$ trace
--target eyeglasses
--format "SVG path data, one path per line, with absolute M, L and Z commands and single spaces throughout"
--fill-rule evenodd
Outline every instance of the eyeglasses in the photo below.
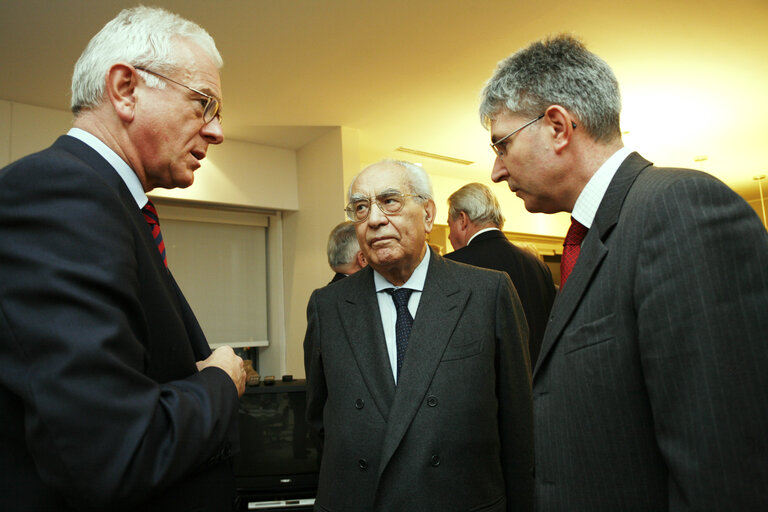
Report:
M 345 209 L 348 218 L 357 223 L 367 220 L 370 214 L 372 199 L 383 214 L 388 216 L 399 213 L 403 209 L 407 197 L 418 197 L 424 199 L 424 196 L 416 194 L 403 194 L 399 192 L 386 192 L 373 197 L 367 197 L 352 199 L 347 205 Z
M 543 118 L 546 113 L 542 113 L 541 115 L 534 119 L 526 123 L 517 129 L 503 137 L 497 141 L 490 144 L 490 146 L 494 152 L 498 157 L 504 157 L 505 153 L 506 146 L 506 142 L 514 135 L 528 126 Z
M 220 105 L 218 100 L 214 97 L 177 81 L 161 74 L 138 66 L 133 66 L 137 69 L 166 80 L 183 87 L 191 91 L 204 97 L 205 100 L 201 99 L 201 104 L 203 107 L 203 116 L 204 124 L 208 124 L 216 117 L 221 124 Z

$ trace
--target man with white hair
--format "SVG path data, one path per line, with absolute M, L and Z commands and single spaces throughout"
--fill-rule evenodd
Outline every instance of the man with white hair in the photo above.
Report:
M 220 57 L 212 38 L 201 27 L 164 10 L 141 7 L 122 11 L 93 38 L 76 64 L 72 82 L 73 128 L 47 149 L 19 160 L 0 171 L 0 463 L 0 509 L 17 511 L 126 510 L 231 510 L 235 501 L 230 455 L 237 446 L 238 397 L 244 390 L 243 361 L 227 346 L 212 352 L 191 310 L 168 270 L 157 213 L 145 194 L 156 187 L 188 187 L 210 144 L 222 143 Z
M 319 510 L 349 511 L 532 511 L 532 423 L 527 331 L 523 309 L 508 277 L 503 273 L 462 265 L 445 259 L 428 249 L 425 236 L 431 231 L 436 214 L 429 177 L 421 168 L 411 163 L 388 160 L 367 167 L 351 182 L 347 209 L 369 266 L 333 285 L 316 290 L 309 301 L 307 330 L 304 344 L 308 394 L 308 421 L 325 438 L 316 505 Z
M 329 265 L 335 274 L 329 284 L 336 282 L 360 270 L 365 267 L 367 263 L 358 243 L 354 223 L 350 221 L 346 221 L 336 225 L 329 235 L 327 247 L 327 253 Z
M 529 349 L 532 368 L 536 362 L 556 292 L 549 268 L 535 256 L 511 243 L 501 231 L 505 220 L 496 197 L 486 184 L 470 183 L 455 191 L 448 199 L 449 210 L 448 215 L 449 236 L 454 252 L 445 255 L 447 259 L 480 267 L 506 272 L 514 284 L 524 309 L 529 330 Z

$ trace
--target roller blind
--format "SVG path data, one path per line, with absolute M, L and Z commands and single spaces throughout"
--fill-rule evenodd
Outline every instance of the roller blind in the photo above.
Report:
M 163 205 L 158 205 L 162 231 L 167 250 L 168 265 L 194 312 L 211 346 L 223 344 L 235 346 L 264 346 L 268 345 L 267 274 L 267 216 L 248 212 L 230 212 Z

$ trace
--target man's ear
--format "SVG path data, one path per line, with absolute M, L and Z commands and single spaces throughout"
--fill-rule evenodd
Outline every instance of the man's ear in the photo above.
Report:
M 139 77 L 137 71 L 130 65 L 123 63 L 116 63 L 111 66 L 107 72 L 105 84 L 105 93 L 119 118 L 124 122 L 131 122 L 134 118 L 137 101 L 137 88 Z
M 429 234 L 432 230 L 435 218 L 436 212 L 436 207 L 434 202 L 432 199 L 428 199 L 424 206 L 425 214 L 424 223 L 425 221 L 425 232 Z
M 362 252 L 363 251 L 358 251 L 356 255 L 356 260 L 357 264 L 361 269 L 366 267 L 368 263 L 365 257 Z
M 462 231 L 466 231 L 468 227 L 469 223 L 469 218 L 466 212 L 464 211 L 460 211 L 459 214 L 458 219 L 460 227 Z
M 575 125 L 574 119 L 570 112 L 560 105 L 552 105 L 545 111 L 545 118 L 552 132 L 553 136 L 552 140 L 554 149 L 556 153 L 560 153 L 568 146 L 574 133 Z

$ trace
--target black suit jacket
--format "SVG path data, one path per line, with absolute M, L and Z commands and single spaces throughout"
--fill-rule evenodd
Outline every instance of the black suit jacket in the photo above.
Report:
M 316 507 L 317 511 L 381 512 L 462 511 L 507 512 L 532 510 L 532 442 L 526 330 L 523 310 L 506 274 L 449 262 L 433 252 L 397 386 L 389 363 L 371 266 L 365 268 L 333 285 L 316 290 L 309 301 L 307 334 L 304 343 L 308 393 L 308 421 L 325 436 Z
M 556 299 L 534 374 L 537 506 L 539 511 L 768 511 L 768 251 L 768 235 L 752 209 L 730 189 L 707 174 L 689 170 L 655 168 L 634 152 L 620 165 L 600 205 L 570 277 Z
M 331 284 L 341 280 L 349 276 L 345 275 L 347 274 L 336 272 L 334 276 L 330 282 L 327 284 Z
M 211 352 L 192 311 L 162 262 L 144 218 L 123 181 L 101 156 L 77 139 L 63 135 L 51 148 L 18 161 L 0 171 L 0 418 L 0 509 L 13 511 L 114 510 L 229 510 L 234 486 L 229 454 L 237 444 L 236 418 L 238 403 L 236 388 L 224 371 L 213 367 L 198 373 L 195 363 Z
M 492 230 L 477 235 L 467 246 L 445 255 L 448 259 L 480 267 L 506 272 L 514 284 L 524 309 L 530 332 L 529 338 L 531 362 L 534 366 L 538 356 L 549 315 L 556 293 L 551 273 L 548 267 L 533 255 L 513 245 L 500 230 Z

